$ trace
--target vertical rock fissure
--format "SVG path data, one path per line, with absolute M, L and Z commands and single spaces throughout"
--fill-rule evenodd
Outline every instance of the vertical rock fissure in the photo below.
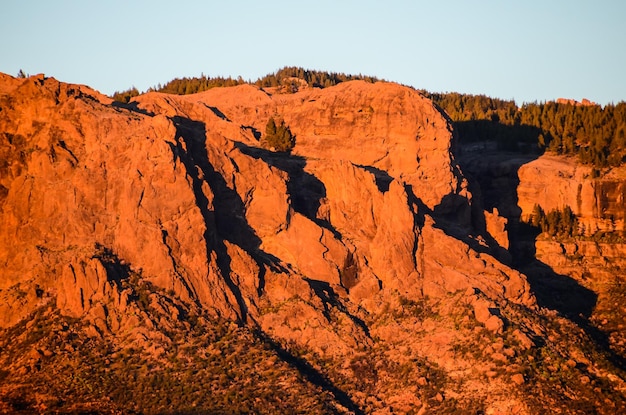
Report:
M 413 241 L 412 252 L 413 264 L 416 269 L 418 267 L 416 255 L 420 244 L 419 241 L 420 230 L 424 225 L 424 214 L 419 212 L 424 211 L 425 207 L 420 201 L 414 193 L 411 185 L 405 183 L 404 187 L 408 205 L 413 217 L 414 240 Z

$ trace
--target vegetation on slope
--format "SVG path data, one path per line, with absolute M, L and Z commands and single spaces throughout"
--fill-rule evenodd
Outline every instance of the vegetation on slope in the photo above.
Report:
M 372 83 L 380 80 L 376 77 L 360 75 L 353 75 L 341 73 L 310 70 L 297 67 L 285 67 L 272 74 L 268 74 L 254 82 L 257 86 L 264 87 L 277 87 L 282 85 L 286 81 L 290 82 L 292 78 L 302 79 L 311 87 L 323 88 L 333 86 L 343 82 L 355 80 L 364 80 Z
M 540 413 L 548 405 L 557 413 L 580 414 L 614 414 L 626 408 L 626 398 L 607 379 L 624 374 L 610 365 L 607 357 L 582 330 L 563 318 L 548 314 L 539 314 L 512 304 L 500 309 L 508 325 L 502 334 L 492 333 L 477 322 L 463 291 L 442 299 L 399 299 L 399 303 L 369 317 L 366 323 L 372 330 L 372 345 L 360 345 L 348 356 L 324 356 L 295 343 L 281 344 L 263 334 L 227 321 L 199 316 L 186 308 L 178 321 L 138 300 L 147 286 L 137 283 L 137 302 L 147 319 L 133 330 L 149 334 L 149 340 L 141 341 L 135 336 L 95 332 L 87 321 L 62 316 L 53 307 L 40 309 L 31 318 L 4 332 L 0 338 L 0 413 L 57 413 L 212 414 L 275 413 L 312 414 L 373 413 L 391 405 L 397 413 L 416 413 L 420 406 L 438 414 L 484 413 L 488 400 L 522 402 L 534 413 Z M 453 348 L 425 354 L 437 336 L 454 337 Z M 480 386 L 492 383 L 508 386 L 511 396 L 490 396 L 497 391 Z M 398 332 L 398 342 L 381 341 L 377 335 L 389 330 Z M 534 326 L 542 327 L 543 335 L 530 338 L 526 334 Z
M 265 148 L 280 152 L 290 152 L 295 144 L 295 137 L 292 133 L 289 127 L 285 124 L 284 120 L 280 120 L 277 124 L 273 117 L 270 117 L 266 126 L 266 131 L 261 143 Z
M 254 84 L 261 88 L 282 87 L 288 92 L 296 92 L 301 84 L 294 80 L 302 80 L 310 87 L 323 88 L 333 86 L 345 81 L 362 80 L 373 83 L 380 79 L 369 76 L 310 70 L 297 67 L 284 67 L 276 72 L 268 74 L 254 81 L 245 81 L 240 77 L 236 78 L 228 77 L 209 77 L 203 74 L 199 77 L 190 77 L 176 78 L 163 85 L 160 84 L 148 90 L 148 92 L 158 92 L 182 95 L 202 92 L 217 87 L 227 87 L 245 84 Z M 134 87 L 124 91 L 116 91 L 112 98 L 121 102 L 128 102 L 127 97 L 132 95 L 136 90 Z
M 334 407 L 332 394 L 307 380 L 298 370 L 282 360 L 276 350 L 249 330 L 227 321 L 187 316 L 172 329 L 158 334 L 153 327 L 150 331 L 152 339 L 142 342 L 125 336 L 95 333 L 86 321 L 62 317 L 57 311 L 47 309 L 0 335 L 0 413 L 53 413 L 76 414 L 92 413 L 177 414 L 243 414 L 247 413 L 270 414 L 278 413 L 311 414 L 339 413 Z M 135 328 L 146 334 L 146 325 Z
M 552 210 L 547 213 L 537 204 L 535 204 L 530 219 L 530 224 L 551 236 L 557 236 L 562 238 L 574 236 L 577 236 L 583 232 L 579 229 L 578 220 L 570 207 L 566 206 L 562 209 L 558 209 Z
M 15 327 L 0 333 L 0 412 L 22 413 L 343 413 L 354 406 L 353 413 L 393 412 L 408 413 L 430 412 L 443 414 L 487 412 L 487 402 L 526 401 L 532 413 L 541 413 L 548 406 L 554 413 L 619 413 L 626 408 L 626 400 L 617 380 L 624 379 L 624 373 L 610 364 L 611 357 L 583 329 L 547 310 L 532 310 L 506 303 L 500 308 L 489 306 L 489 313 L 503 321 L 499 330 L 488 330 L 479 323 L 464 290 L 434 298 L 400 298 L 373 316 L 359 309 L 355 319 L 368 328 L 370 342 L 358 343 L 348 354 L 320 356 L 302 344 L 281 343 L 265 334 L 199 313 L 192 305 L 183 303 L 171 293 L 163 293 L 134 274 L 116 283 L 130 294 L 129 316 L 121 329 L 113 329 L 112 312 L 97 322 L 62 317 L 53 306 L 46 306 Z M 343 306 L 330 290 L 320 297 L 328 330 L 334 330 L 331 308 Z M 172 306 L 167 313 L 156 308 L 162 302 Z M 275 134 L 270 122 L 269 135 Z M 290 309 L 282 309 L 283 318 Z M 107 324 L 115 333 L 107 332 Z
M 514 101 L 496 99 L 481 95 L 467 95 L 455 93 L 433 93 L 423 92 L 450 115 L 462 142 L 487 141 L 495 141 L 501 150 L 522 151 L 541 151 L 545 149 L 560 154 L 577 156 L 580 162 L 600 168 L 619 165 L 626 160 L 626 102 L 602 106 L 596 105 L 577 105 L 570 103 L 547 102 L 543 103 L 528 103 L 518 108 Z

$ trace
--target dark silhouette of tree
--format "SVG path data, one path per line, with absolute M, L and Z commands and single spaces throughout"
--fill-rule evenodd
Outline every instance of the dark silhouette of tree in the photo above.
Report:
M 127 90 L 119 92 L 117 91 L 114 93 L 112 98 L 116 101 L 124 103 L 128 103 L 132 98 L 139 95 L 139 91 L 133 85 L 133 87 Z
M 537 228 L 541 228 L 542 224 L 545 219 L 545 213 L 541 207 L 537 204 L 535 204 L 529 221 L 531 225 Z

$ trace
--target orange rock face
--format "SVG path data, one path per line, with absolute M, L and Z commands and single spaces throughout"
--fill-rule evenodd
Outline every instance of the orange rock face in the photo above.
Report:
M 597 178 L 592 176 L 592 167 L 578 164 L 574 159 L 555 155 L 544 155 L 522 166 L 519 170 L 519 185 L 517 190 L 522 219 L 527 219 L 530 215 L 535 204 L 540 205 L 545 212 L 569 206 L 578 217 L 581 228 L 586 234 L 592 234 L 598 231 L 621 231 L 625 229 L 625 218 L 626 172 L 623 167 L 617 167 Z
M 430 215 L 452 213 L 471 200 L 466 183 L 450 152 L 451 136 L 449 124 L 430 102 L 413 90 L 389 83 L 348 82 L 326 90 L 310 89 L 291 95 L 271 95 L 252 86 L 216 89 L 192 96 L 144 95 L 125 107 L 85 87 L 65 84 L 39 76 L 22 81 L 3 77 L 0 126 L 2 141 L 0 263 L 2 267 L 0 285 L 6 306 L 0 318 L 5 327 L 18 321 L 49 296 L 68 314 L 79 316 L 112 295 L 117 271 L 105 268 L 102 252 L 109 252 L 128 269 L 185 300 L 197 302 L 215 314 L 245 321 L 250 317 L 263 325 L 272 318 L 259 314 L 259 306 L 283 297 L 314 296 L 321 286 L 346 300 L 372 308 L 385 293 L 398 292 L 411 297 L 478 287 L 496 297 L 533 304 L 523 277 L 492 259 L 480 260 L 468 268 L 468 258 L 479 257 L 465 245 L 434 229 Z M 259 135 L 271 115 L 283 118 L 297 138 L 291 155 L 274 153 L 259 147 Z M 286 277 L 307 282 L 279 288 Z M 505 280 L 512 290 L 498 288 Z M 281 295 L 270 290 L 287 290 Z
M 571 324 L 539 309 L 525 276 L 494 258 L 508 248 L 507 222 L 496 209 L 482 212 L 452 154 L 452 131 L 446 117 L 418 92 L 392 83 L 345 82 L 327 89 L 305 88 L 294 94 L 272 94 L 250 85 L 214 89 L 187 97 L 148 92 L 123 105 L 84 86 L 66 84 L 41 76 L 21 80 L 2 75 L 0 79 L 0 335 L 56 314 L 68 319 L 53 334 L 72 331 L 119 346 L 140 349 L 156 363 L 183 364 L 172 344 L 196 344 L 189 361 L 207 362 L 233 347 L 228 336 L 216 351 L 202 332 L 212 321 L 235 322 L 249 343 L 266 342 L 266 352 L 303 374 L 315 395 L 323 389 L 343 413 L 423 412 L 464 404 L 474 412 L 532 414 L 525 401 L 544 385 L 542 360 L 532 367 L 525 362 L 526 355 L 549 361 L 535 345 L 548 343 L 551 355 L 569 347 L 553 346 L 568 336 L 542 323 L 548 318 L 557 328 Z M 295 136 L 295 146 L 290 154 L 270 151 L 261 145 L 268 118 L 283 119 Z M 25 374 L 59 351 L 33 350 L 25 356 Z M 519 206 L 526 213 L 534 188 L 520 186 Z M 594 369 L 593 376 L 617 384 L 610 376 Z M 557 204 L 569 194 L 566 187 L 556 192 Z M 110 353 L 110 358 L 124 362 L 124 353 Z M 572 370 L 582 370 L 591 365 L 573 363 Z M 586 393 L 598 384 L 578 386 Z M 345 386 L 345 393 L 327 380 Z M 272 381 L 283 384 L 272 370 Z

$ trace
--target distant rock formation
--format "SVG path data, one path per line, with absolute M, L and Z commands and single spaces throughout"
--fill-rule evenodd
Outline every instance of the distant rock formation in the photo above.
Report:
M 583 233 L 591 235 L 599 231 L 610 232 L 626 230 L 625 226 L 626 202 L 626 183 L 624 179 L 626 170 L 622 167 L 613 168 L 600 177 L 594 177 L 592 167 L 579 164 L 572 158 L 547 154 L 522 166 L 519 171 L 519 185 L 517 190 L 522 219 L 528 219 L 535 204 L 541 206 L 546 212 L 569 206 L 577 216 Z
M 572 99 L 563 98 L 559 98 L 555 101 L 559 104 L 565 104 L 577 106 L 594 106 L 598 105 L 598 104 L 585 98 L 583 98 L 580 102 L 576 100 Z

